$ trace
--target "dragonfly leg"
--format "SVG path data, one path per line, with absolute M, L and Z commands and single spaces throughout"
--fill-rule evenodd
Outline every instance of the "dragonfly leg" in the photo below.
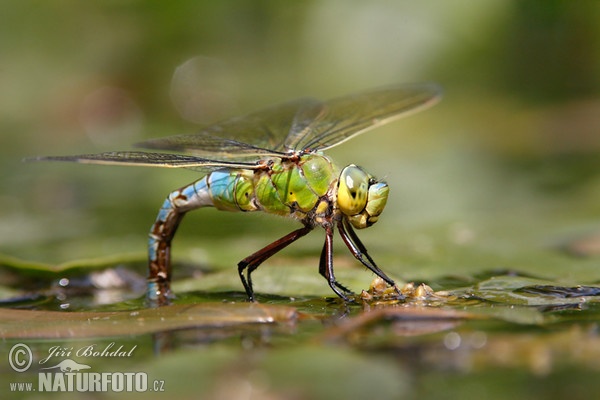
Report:
M 272 256 L 298 239 L 309 233 L 313 228 L 309 224 L 286 235 L 249 256 L 238 263 L 238 270 L 240 278 L 243 284 L 248 297 L 249 301 L 254 301 L 254 295 L 252 287 L 251 273 L 255 270 L 266 260 Z M 247 280 L 244 274 L 244 270 L 247 270 Z
M 329 285 L 336 294 L 345 301 L 348 302 L 352 301 L 345 295 L 354 293 L 336 281 L 333 266 L 333 231 L 331 227 L 326 227 L 326 238 L 323 249 L 321 253 L 319 268 L 319 273 L 328 281 Z
M 345 244 L 356 259 L 391 286 L 395 288 L 395 282 L 384 273 L 375 263 L 368 253 L 366 248 L 346 219 L 342 219 L 338 224 L 338 228 L 341 236 Z

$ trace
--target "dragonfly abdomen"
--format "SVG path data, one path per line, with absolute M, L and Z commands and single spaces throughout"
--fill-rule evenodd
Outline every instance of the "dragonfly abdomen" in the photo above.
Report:
M 255 211 L 259 210 L 254 200 L 255 185 L 254 180 L 255 171 L 251 170 L 233 170 L 224 169 L 214 171 L 205 177 L 207 184 L 207 191 L 211 198 L 213 204 L 217 209 L 229 211 Z
M 212 205 L 212 200 L 207 189 L 207 176 L 200 180 L 172 192 L 165 200 L 150 231 L 148 252 L 149 256 L 149 275 L 148 296 L 151 300 L 161 296 L 169 296 L 170 258 L 171 241 L 181 220 L 187 211 L 197 208 Z

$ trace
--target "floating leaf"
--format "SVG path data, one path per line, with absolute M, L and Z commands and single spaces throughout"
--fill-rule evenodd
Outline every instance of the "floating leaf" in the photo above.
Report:
M 0 253 L 0 270 L 2 274 L 1 283 L 6 286 L 21 287 L 30 285 L 33 280 L 38 288 L 41 283 L 49 283 L 66 275 L 71 275 L 82 274 L 103 269 L 117 265 L 141 263 L 146 263 L 146 255 L 139 253 L 119 254 L 91 259 L 82 259 L 56 264 L 51 264 L 25 260 L 15 257 Z
M 224 327 L 245 324 L 259 324 L 281 322 L 293 322 L 297 316 L 295 309 L 291 307 L 244 303 L 225 304 L 221 303 L 204 303 L 193 305 L 175 305 L 164 307 L 130 311 L 100 312 L 65 312 L 0 309 L 0 335 L 3 339 L 12 338 L 74 338 L 137 335 L 189 328 Z
M 354 335 L 369 335 L 370 331 L 379 327 L 384 323 L 393 322 L 394 330 L 398 335 L 409 336 L 419 335 L 446 330 L 455 327 L 465 320 L 483 318 L 474 314 L 448 309 L 440 309 L 416 306 L 410 307 L 395 306 L 380 308 L 367 312 L 365 312 L 356 317 L 347 319 L 338 325 L 326 331 L 323 336 L 323 340 L 328 341 L 336 341 Z

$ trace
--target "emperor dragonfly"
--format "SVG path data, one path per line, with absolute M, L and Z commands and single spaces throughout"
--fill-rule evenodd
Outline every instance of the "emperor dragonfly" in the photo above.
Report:
M 64 161 L 97 164 L 199 169 L 208 173 L 199 180 L 174 191 L 165 200 L 149 233 L 149 270 L 147 296 L 152 303 L 167 304 L 171 297 L 171 243 L 180 222 L 187 211 L 209 206 L 228 211 L 259 211 L 297 219 L 304 225 L 238 262 L 238 272 L 249 300 L 254 300 L 251 275 L 265 260 L 319 226 L 327 233 L 318 269 L 336 295 L 349 302 L 352 292 L 335 279 L 333 264 L 333 235 L 336 227 L 343 241 L 355 258 L 391 286 L 396 284 L 375 263 L 354 230 L 369 227 L 377 221 L 387 201 L 389 187 L 353 163 L 339 170 L 322 152 L 368 130 L 432 105 L 440 98 L 440 88 L 433 84 L 412 84 L 380 88 L 322 102 L 311 98 L 299 99 L 209 126 L 192 135 L 179 135 L 148 140 L 136 145 L 143 148 L 177 151 L 190 155 L 134 151 L 110 152 L 69 156 L 48 156 L 35 158 L 36 161 Z

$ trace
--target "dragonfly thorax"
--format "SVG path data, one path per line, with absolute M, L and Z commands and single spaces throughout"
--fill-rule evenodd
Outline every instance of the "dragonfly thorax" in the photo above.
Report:
M 348 219 L 355 228 L 360 229 L 368 227 L 375 223 L 382 212 L 386 204 L 389 191 L 388 185 L 383 182 L 379 182 L 371 175 L 358 166 L 352 164 L 347 166 L 342 170 L 338 181 L 337 200 L 337 207 Z

